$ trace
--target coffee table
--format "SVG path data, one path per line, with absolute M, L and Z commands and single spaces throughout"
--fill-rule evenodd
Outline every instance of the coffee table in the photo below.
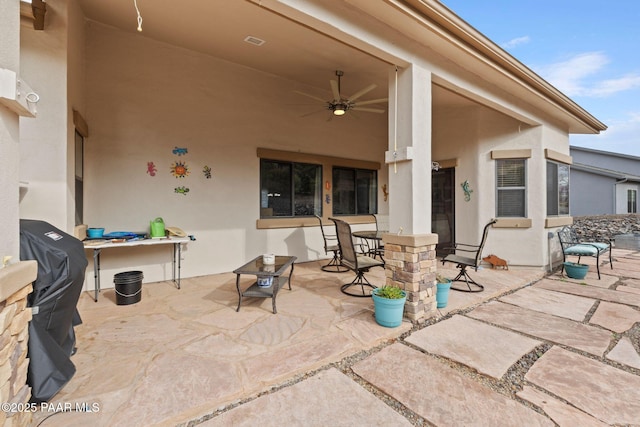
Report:
M 244 297 L 272 298 L 273 314 L 277 313 L 276 306 L 276 297 L 279 290 L 284 284 L 288 282 L 289 290 L 291 290 L 291 278 L 294 268 L 294 263 L 297 257 L 293 256 L 276 256 L 274 265 L 264 265 L 262 256 L 258 256 L 232 272 L 237 275 L 236 286 L 239 298 L 238 306 L 236 311 L 239 312 L 243 296 Z M 259 287 L 257 280 L 251 284 L 248 288 L 242 291 L 240 287 L 240 276 L 244 274 L 247 275 L 253 275 L 259 278 L 273 278 L 272 283 L 270 287 Z M 282 274 L 290 267 L 289 275 L 285 276 Z

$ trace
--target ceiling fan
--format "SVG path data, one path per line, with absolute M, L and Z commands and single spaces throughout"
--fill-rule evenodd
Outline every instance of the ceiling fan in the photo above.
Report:
M 363 106 L 367 105 L 383 103 L 388 101 L 388 98 L 384 98 L 362 101 L 358 101 L 359 98 L 377 87 L 377 85 L 372 84 L 364 88 L 348 97 L 343 97 L 341 90 L 341 78 L 345 73 L 340 70 L 336 70 L 337 80 L 330 80 L 330 88 L 334 99 L 328 101 L 307 93 L 299 91 L 294 92 L 321 102 L 330 111 L 336 116 L 342 116 L 349 110 L 370 112 L 377 113 L 384 113 L 385 109 L 364 107 Z

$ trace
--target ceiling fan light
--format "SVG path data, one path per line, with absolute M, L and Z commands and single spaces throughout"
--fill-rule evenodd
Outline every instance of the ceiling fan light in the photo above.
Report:
M 333 110 L 333 114 L 337 116 L 341 116 L 344 115 L 347 109 L 347 105 L 343 103 L 337 103 L 339 104 L 335 104 L 332 109 Z

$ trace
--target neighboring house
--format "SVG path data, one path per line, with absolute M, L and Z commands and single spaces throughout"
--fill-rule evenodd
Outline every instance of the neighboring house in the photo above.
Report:
M 70 233 L 78 222 L 110 231 L 142 231 L 156 216 L 198 238 L 184 250 L 183 278 L 229 271 L 261 253 L 294 253 L 300 262 L 326 257 L 314 214 L 345 217 L 357 228 L 371 227 L 369 213 L 388 213 L 391 232 L 418 237 L 437 232 L 441 241 L 479 242 L 483 226 L 494 217 L 499 219 L 486 244 L 486 253 L 494 253 L 515 265 L 543 267 L 550 262 L 548 233 L 571 221 L 567 204 L 568 182 L 563 178 L 569 164 L 569 134 L 597 134 L 606 126 L 436 0 L 289 0 L 139 2 L 143 19 L 142 32 L 136 32 L 136 15 L 131 0 L 59 0 L 46 3 L 43 31 L 34 29 L 29 5 L 9 0 L 0 5 L 0 68 L 12 70 L 39 94 L 36 119 L 16 109 L 0 111 L 0 180 L 3 205 L 0 254 L 18 255 L 18 217 L 43 219 Z M 109 285 L 108 275 L 128 269 L 144 269 L 146 281 L 167 280 L 171 267 L 155 265 L 155 257 L 133 250 L 103 254 L 103 284 Z M 348 110 L 342 118 L 331 114 L 345 105 L 349 96 L 366 111 Z M 339 97 L 329 82 L 341 70 Z M 20 5 L 25 9 L 21 25 L 17 20 Z M 432 172 L 432 161 L 441 167 Z
M 624 154 L 571 146 L 570 151 L 573 161 L 570 174 L 571 188 L 570 211 L 573 216 L 638 213 L 638 192 L 640 188 L 640 158 Z

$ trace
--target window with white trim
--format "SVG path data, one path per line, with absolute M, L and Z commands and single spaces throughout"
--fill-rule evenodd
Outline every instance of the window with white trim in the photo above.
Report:
M 628 189 L 627 192 L 627 212 L 630 213 L 637 213 L 637 190 L 632 189 Z
M 526 159 L 496 159 L 496 217 L 515 217 L 522 218 L 526 217 L 527 212 L 526 199 Z
M 569 216 L 569 186 L 570 165 L 547 161 L 547 169 L 546 173 L 547 177 L 547 216 Z

